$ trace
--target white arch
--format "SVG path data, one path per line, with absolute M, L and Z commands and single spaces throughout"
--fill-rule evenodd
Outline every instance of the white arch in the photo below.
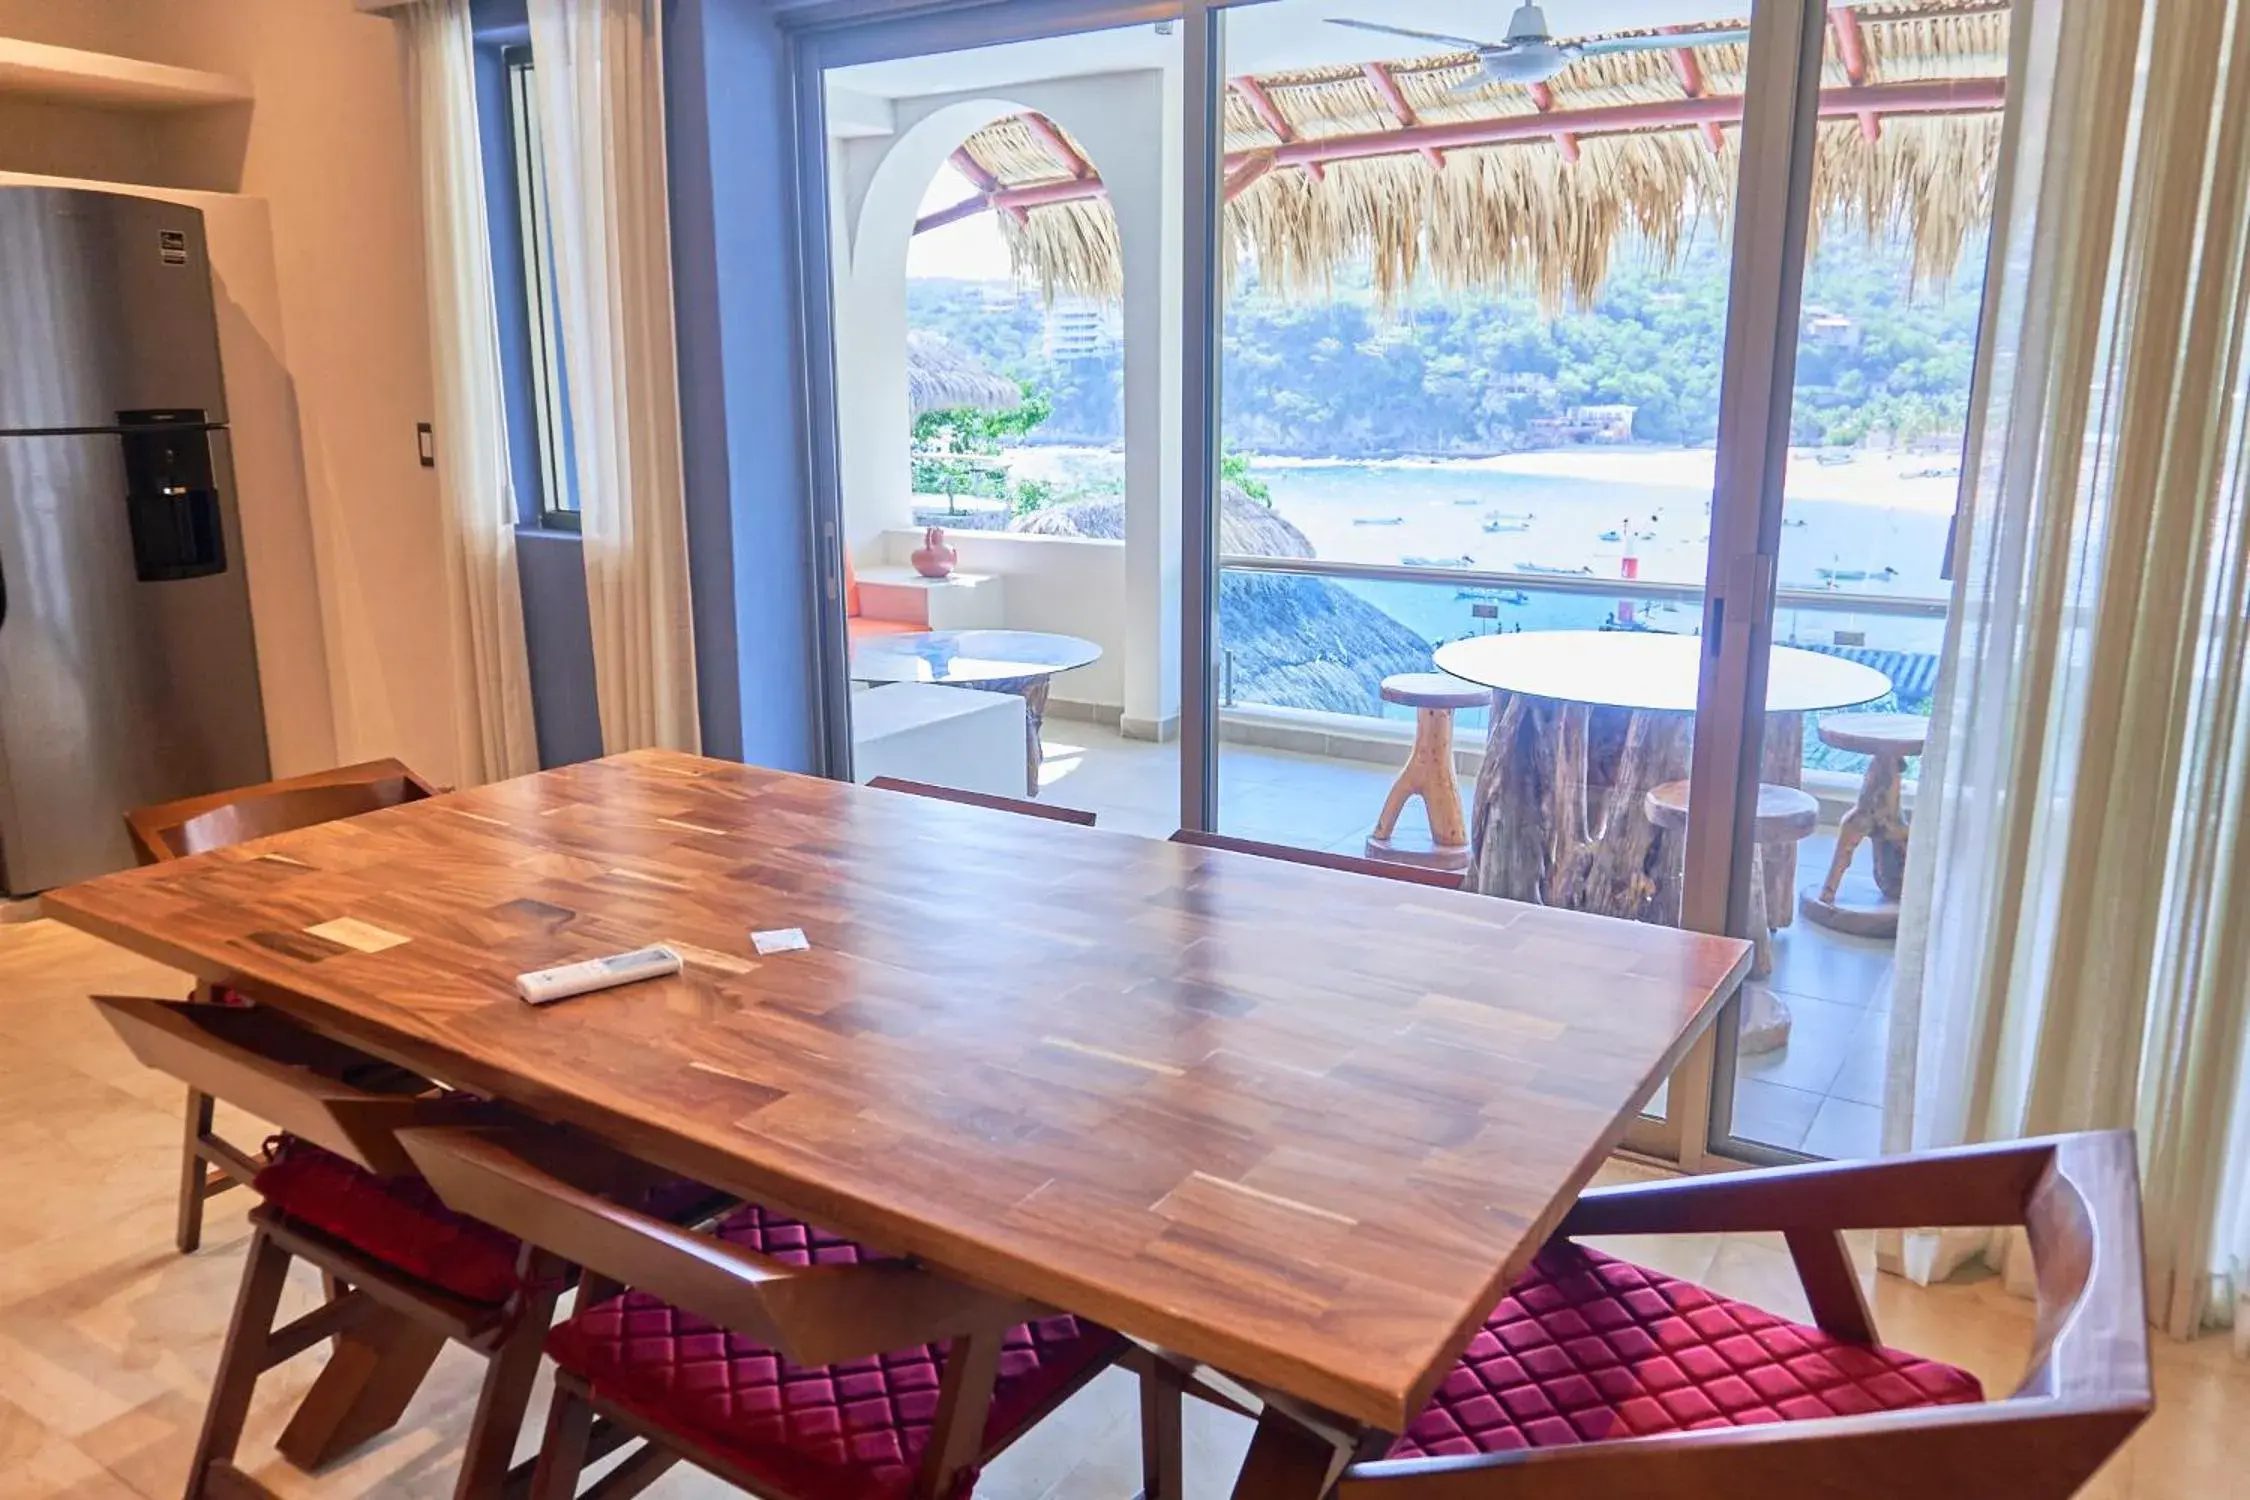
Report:
M 836 267 L 837 370 L 846 546 L 859 561 L 874 561 L 884 530 L 910 525 L 910 417 L 906 373 L 906 272 L 913 231 L 928 185 L 951 153 L 975 131 L 1010 115 L 1036 110 L 1069 132 L 1101 174 L 1116 216 L 1123 262 L 1127 638 L 1123 643 L 1124 714 L 1128 732 L 1160 733 L 1178 717 L 1179 512 L 1178 415 L 1179 365 L 1177 80 L 1171 74 L 1143 71 L 1012 85 L 1004 98 L 984 93 L 898 101 L 898 134 L 885 140 L 872 166 L 835 151 L 834 243 L 849 250 Z

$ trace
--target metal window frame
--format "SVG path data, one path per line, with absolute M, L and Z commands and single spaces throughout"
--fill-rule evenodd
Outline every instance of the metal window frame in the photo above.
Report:
M 805 456 L 814 539 L 814 562 L 821 579 L 814 633 L 817 716 L 823 767 L 832 778 L 851 779 L 852 769 L 848 628 L 843 595 L 844 557 L 838 385 L 835 352 L 834 240 L 828 174 L 826 76 L 831 69 L 1180 19 L 1180 0 L 1000 0 L 871 19 L 836 14 L 775 18 L 785 35 L 795 137 L 799 338 L 806 381 Z
M 577 532 L 583 527 L 575 492 L 561 336 L 557 323 L 555 283 L 538 99 L 531 77 L 536 65 L 529 45 L 512 45 L 502 48 L 510 116 L 509 124 L 523 260 L 517 269 L 524 281 L 529 326 L 529 373 L 541 488 L 537 509 L 541 528 Z

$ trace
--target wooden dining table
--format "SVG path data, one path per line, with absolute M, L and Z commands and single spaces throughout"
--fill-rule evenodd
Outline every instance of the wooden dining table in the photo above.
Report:
M 957 1276 L 1095 1319 L 1271 1397 L 1238 1494 L 1317 1495 L 1329 1445 L 1404 1429 L 1639 1111 L 1743 978 L 1748 944 L 1045 821 L 653 750 L 591 762 L 96 880 L 48 896 L 49 916 L 247 995 L 398 1064 L 594 1134 L 639 1156 Z M 659 942 L 684 955 L 682 974 L 535 1009 L 516 997 L 518 973 Z M 801 928 L 810 949 L 759 957 L 752 933 Z

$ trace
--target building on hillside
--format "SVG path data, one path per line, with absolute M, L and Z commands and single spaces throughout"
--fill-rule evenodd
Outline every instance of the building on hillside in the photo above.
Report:
M 1119 346 L 1121 330 L 1118 317 L 1113 310 L 1092 302 L 1063 302 L 1051 307 L 1046 318 L 1044 342 L 1047 358 L 1058 363 L 1106 358 Z
M 1622 404 L 1594 404 L 1573 407 L 1561 416 L 1535 419 L 1529 424 L 1529 433 L 1535 443 L 1549 446 L 1630 443 L 1633 439 L 1637 406 Z

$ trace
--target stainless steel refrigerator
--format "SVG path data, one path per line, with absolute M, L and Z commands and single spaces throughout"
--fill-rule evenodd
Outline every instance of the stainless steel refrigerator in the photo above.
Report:
M 200 212 L 139 197 L 42 187 L 0 187 L 0 888 L 19 897 L 132 864 L 121 816 L 134 806 L 259 782 L 270 774 L 240 533 L 232 482 L 213 290 Z

